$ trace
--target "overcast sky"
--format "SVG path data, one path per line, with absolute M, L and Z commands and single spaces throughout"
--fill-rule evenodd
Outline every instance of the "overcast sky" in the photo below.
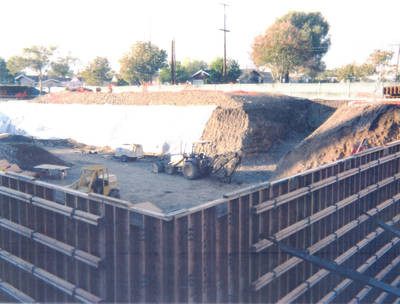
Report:
M 328 1 L 320 0 L 215 0 L 111 0 L 107 1 L 99 0 L 0 0 L 2 14 L 0 19 L 1 37 L 0 57 L 7 59 L 13 55 L 21 55 L 22 48 L 34 45 L 57 45 L 62 54 L 68 53 L 81 59 L 83 65 L 97 56 L 107 57 L 115 70 L 119 69 L 118 61 L 136 41 L 150 40 L 170 54 L 171 40 L 175 38 L 177 60 L 196 59 L 208 62 L 219 56 L 223 57 L 223 34 L 219 29 L 223 28 L 223 10 L 222 1 L 230 5 L 226 7 L 227 27 L 231 32 L 227 34 L 227 57 L 238 60 L 242 68 L 252 65 L 249 55 L 254 38 L 265 31 L 275 20 L 290 11 L 321 12 L 330 25 L 331 47 L 324 59 L 328 67 L 331 68 L 354 62 L 361 63 L 376 49 L 394 50 L 397 56 L 397 48 L 395 44 L 400 42 L 400 0 L 365 1 L 343 0 Z

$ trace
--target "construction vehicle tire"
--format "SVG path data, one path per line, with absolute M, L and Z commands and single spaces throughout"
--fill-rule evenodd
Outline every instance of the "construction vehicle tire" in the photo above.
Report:
M 197 164 L 193 162 L 185 162 L 182 170 L 183 172 L 184 177 L 191 180 L 200 177 L 200 172 L 199 168 Z
M 120 193 L 118 189 L 112 189 L 109 194 L 110 197 L 117 198 L 119 199 L 120 197 Z
M 155 173 L 159 173 L 164 171 L 165 169 L 164 163 L 160 162 L 155 162 L 154 164 L 153 162 L 152 171 Z
M 176 173 L 176 167 L 172 165 L 167 165 L 165 168 L 165 172 L 168 174 L 172 175 Z

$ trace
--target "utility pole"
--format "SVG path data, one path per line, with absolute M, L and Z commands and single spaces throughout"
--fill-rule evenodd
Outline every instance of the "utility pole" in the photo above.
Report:
M 224 6 L 224 28 L 220 30 L 224 32 L 224 50 L 223 67 L 223 82 L 226 83 L 226 74 L 227 70 L 226 57 L 226 33 L 231 31 L 226 29 L 226 6 L 228 6 L 227 4 L 223 3 L 220 4 Z
M 399 77 L 398 73 L 399 73 L 400 53 L 400 43 L 394 43 L 392 44 L 391 45 L 391 46 L 398 47 L 397 56 L 397 60 L 395 68 L 395 80 L 396 82 L 399 81 Z
M 175 49 L 175 39 L 172 40 L 171 51 L 171 82 L 173 85 L 176 84 L 176 66 Z
M 399 81 L 399 76 L 398 72 L 399 68 L 399 64 L 400 50 L 400 44 L 399 42 L 398 47 L 397 60 L 395 72 L 395 80 L 396 82 Z

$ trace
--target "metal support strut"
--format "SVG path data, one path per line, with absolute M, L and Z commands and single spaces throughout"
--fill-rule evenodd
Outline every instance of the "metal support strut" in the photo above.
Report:
M 278 242 L 275 238 L 269 238 L 269 240 L 277 245 L 283 251 L 287 253 L 319 266 L 323 268 L 343 276 L 350 279 L 378 289 L 386 292 L 397 297 L 400 297 L 400 289 L 387 284 L 370 277 L 364 275 L 352 269 L 349 269 L 338 264 L 334 262 L 328 261 L 312 255 L 300 250 L 292 248 L 283 244 Z

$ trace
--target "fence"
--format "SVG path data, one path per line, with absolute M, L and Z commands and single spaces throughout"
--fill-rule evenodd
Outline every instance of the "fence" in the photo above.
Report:
M 0 200 L 0 292 L 2 301 L 39 302 L 274 302 L 360 301 L 364 300 L 393 301 L 400 291 L 394 287 L 400 280 L 398 273 L 400 267 L 398 230 L 400 218 L 400 141 L 387 146 L 371 149 L 344 160 L 279 181 L 261 184 L 226 195 L 221 199 L 187 210 L 166 214 L 140 210 L 130 203 L 93 194 L 85 194 L 11 173 L 1 173 Z
M 238 83 L 232 84 L 218 84 L 196 85 L 187 84 L 179 85 L 157 85 L 135 86 L 113 86 L 112 93 L 135 92 L 177 92 L 195 90 L 233 92 L 241 92 L 239 91 L 266 93 L 281 94 L 296 97 L 313 99 L 318 98 L 330 100 L 346 99 L 371 100 L 383 98 L 383 90 L 384 86 L 392 86 L 396 84 L 392 83 L 371 82 L 348 82 L 344 83 L 274 83 L 252 84 L 242 84 Z M 53 87 L 50 92 L 56 92 L 65 90 L 65 88 L 59 87 Z M 101 92 L 109 92 L 109 87 L 101 87 Z M 89 86 L 89 88 L 96 92 L 97 87 Z
M 383 98 L 383 87 L 386 85 L 394 85 L 393 83 L 371 82 L 347 82 L 345 83 L 274 83 L 252 84 L 222 84 L 192 85 L 188 84 L 182 85 L 159 85 L 137 86 L 127 86 L 113 87 L 113 93 L 132 92 L 175 92 L 193 90 L 222 91 L 225 92 L 238 92 L 238 91 L 267 93 L 282 94 L 290 96 L 305 98 L 340 99 L 363 99 L 370 100 L 378 98 Z M 101 87 L 102 92 L 109 92 L 109 87 Z M 95 91 L 97 87 L 90 87 Z

